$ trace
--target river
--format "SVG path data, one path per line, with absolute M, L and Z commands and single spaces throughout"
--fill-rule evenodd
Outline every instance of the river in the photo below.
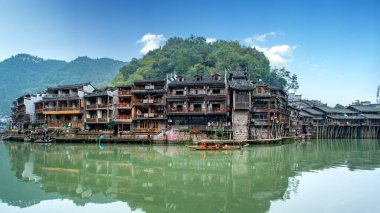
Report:
M 184 146 L 119 145 L 105 144 L 102 150 L 94 144 L 55 144 L 47 145 L 16 142 L 0 142 L 0 212 L 46 212 L 63 213 L 86 212 L 208 212 L 380 212 L 380 140 L 366 140 L 316 140 L 278 145 L 252 145 L 237 151 L 193 151 Z

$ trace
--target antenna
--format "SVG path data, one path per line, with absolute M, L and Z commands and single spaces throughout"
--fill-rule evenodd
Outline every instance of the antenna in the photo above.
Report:
M 377 103 L 380 103 L 380 84 L 377 89 Z

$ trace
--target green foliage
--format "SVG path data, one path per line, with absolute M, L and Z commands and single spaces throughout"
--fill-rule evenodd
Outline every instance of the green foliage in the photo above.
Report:
M 95 86 L 98 86 L 109 83 L 115 76 L 119 70 L 126 63 L 105 58 L 97 59 L 91 59 L 87 57 L 80 57 L 70 62 L 55 60 L 47 60 L 26 54 L 20 54 L 0 62 L 0 96 L 2 99 L 0 102 L 0 115 L 3 112 L 10 112 L 10 108 L 12 101 L 18 97 L 27 93 L 32 93 L 41 92 L 48 87 L 52 86 L 77 83 L 90 82 Z
M 247 69 L 252 80 L 256 81 L 259 79 L 276 86 L 298 89 L 297 76 L 290 76 L 290 73 L 282 72 L 282 70 L 271 72 L 269 62 L 263 53 L 254 48 L 242 46 L 238 41 L 225 41 L 221 40 L 211 43 L 206 43 L 206 39 L 202 37 L 191 36 L 187 39 L 176 37 L 168 39 L 165 45 L 158 49 L 148 52 L 142 59 L 132 59 L 132 61 L 120 69 L 123 79 L 118 75 L 111 84 L 115 85 L 121 82 L 130 83 L 134 80 L 149 79 L 165 79 L 167 74 L 174 73 L 178 75 L 184 75 L 205 74 L 216 72 L 223 73 L 225 69 L 234 70 L 238 65 Z
M 346 108 L 342 105 L 338 103 L 339 104 L 336 104 L 334 108 L 337 109 L 342 109 Z

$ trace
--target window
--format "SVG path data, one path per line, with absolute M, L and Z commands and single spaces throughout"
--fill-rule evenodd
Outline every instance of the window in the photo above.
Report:
M 175 94 L 178 95 L 183 95 L 184 93 L 184 91 L 175 91 Z
M 213 78 L 214 81 L 220 80 L 220 76 L 218 75 L 214 75 Z
M 212 92 L 212 94 L 220 94 L 220 90 L 218 89 L 213 89 Z

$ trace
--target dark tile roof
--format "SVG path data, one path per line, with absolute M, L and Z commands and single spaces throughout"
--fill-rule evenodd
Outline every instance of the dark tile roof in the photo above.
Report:
M 362 120 L 366 119 L 364 117 L 359 115 L 357 116 L 351 116 L 335 115 L 328 115 L 327 117 L 338 120 Z
M 367 112 L 380 113 L 380 105 L 376 104 L 373 104 L 369 105 L 353 105 L 349 106 L 349 108 L 355 110 L 359 112 Z
M 49 87 L 47 90 L 65 89 L 74 88 L 86 86 L 91 85 L 91 83 L 87 82 L 89 83 L 70 84 L 72 85 L 59 85 L 55 87 Z
M 313 108 L 317 110 L 319 110 L 326 113 L 330 113 L 343 114 L 356 114 L 356 112 L 349 109 L 337 109 L 325 106 L 314 106 Z
M 245 79 L 231 79 L 233 80 L 229 81 L 229 87 L 235 90 L 253 90 L 254 88 L 254 86 L 251 81 L 249 81 Z
M 368 119 L 380 119 L 380 114 L 362 114 L 360 115 Z
M 317 115 L 324 115 L 324 113 L 319 111 L 312 108 L 303 108 L 302 111 L 305 111 L 310 114 L 314 116 Z
M 190 77 L 184 77 L 184 81 L 173 81 L 168 83 L 168 86 L 172 86 L 189 85 L 224 85 L 225 83 L 225 79 L 223 75 L 218 74 L 220 78 L 219 80 L 214 80 L 213 77 L 215 74 L 211 75 L 205 75 L 203 76 L 197 75 Z M 201 78 L 201 80 L 197 81 L 196 76 L 200 76 Z M 183 77 L 182 75 L 181 77 Z
M 311 118 L 314 117 L 310 114 L 306 112 L 301 110 L 299 114 L 301 118 L 302 117 L 307 117 Z

